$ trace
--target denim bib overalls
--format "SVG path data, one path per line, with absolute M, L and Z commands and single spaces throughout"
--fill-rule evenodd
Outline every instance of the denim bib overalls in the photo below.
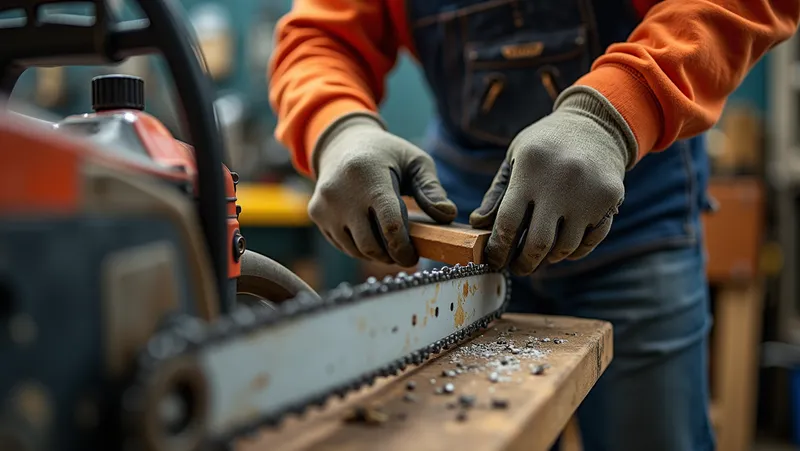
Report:
M 710 323 L 700 212 L 709 207 L 706 191 L 709 167 L 703 136 L 677 142 L 665 151 L 645 156 L 625 177 L 626 196 L 607 238 L 585 259 L 541 266 L 531 277 L 514 279 L 512 310 L 608 319 L 614 326 L 614 360 L 578 410 L 585 451 L 679 451 L 712 450 L 714 445 L 709 420 L 705 344 Z M 433 156 L 441 182 L 459 209 L 458 221 L 467 223 L 470 212 L 478 207 L 504 157 L 508 145 L 517 132 L 551 112 L 556 96 L 589 70 L 592 62 L 613 42 L 623 42 L 640 21 L 627 0 L 406 0 L 412 34 L 421 66 L 438 109 L 423 147 Z

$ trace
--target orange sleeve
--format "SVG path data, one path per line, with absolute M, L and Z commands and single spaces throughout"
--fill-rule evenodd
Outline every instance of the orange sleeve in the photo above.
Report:
M 612 45 L 594 63 L 591 71 L 576 83 L 595 88 L 606 96 L 628 122 L 638 142 L 640 158 L 651 151 L 659 151 L 668 147 L 676 140 L 691 137 L 709 129 L 718 121 L 727 98 L 740 84 L 753 65 L 775 45 L 791 37 L 796 30 L 800 19 L 800 0 L 665 0 L 651 8 L 626 42 Z
M 310 172 L 310 155 L 318 137 L 327 126 L 343 114 L 359 111 L 376 112 L 384 93 L 385 79 L 397 60 L 398 47 L 383 0 L 294 0 L 292 10 L 279 21 L 276 31 L 276 46 L 269 66 L 269 82 L 270 102 L 277 115 L 276 138 L 291 150 L 295 168 L 307 176 Z

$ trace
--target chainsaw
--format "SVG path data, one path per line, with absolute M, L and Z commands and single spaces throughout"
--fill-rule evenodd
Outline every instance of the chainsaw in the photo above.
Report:
M 0 94 L 7 100 L 21 74 L 30 67 L 114 64 L 136 55 L 161 54 L 169 69 L 178 95 L 188 143 L 176 140 L 158 120 L 145 112 L 144 80 L 126 75 L 104 75 L 92 79 L 92 111 L 52 123 L 35 120 L 6 110 L 0 114 L 0 328 L 0 449 L 14 451 L 109 449 L 165 451 L 221 449 L 263 427 L 277 427 L 282 419 L 372 383 L 377 377 L 393 375 L 469 337 L 502 314 L 511 295 L 507 273 L 472 264 L 345 284 L 321 296 L 287 268 L 247 247 L 237 222 L 242 209 L 236 204 L 237 175 L 223 164 L 225 154 L 213 107 L 213 91 L 196 41 L 176 1 L 137 0 L 144 19 L 120 22 L 105 0 L 93 0 L 94 17 L 43 13 L 45 6 L 62 0 L 0 0 L 0 14 L 17 11 L 20 16 L 0 21 Z

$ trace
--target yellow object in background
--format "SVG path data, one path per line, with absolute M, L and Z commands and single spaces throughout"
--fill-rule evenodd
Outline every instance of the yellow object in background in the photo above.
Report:
M 763 244 L 761 249 L 759 266 L 763 275 L 770 276 L 778 276 L 783 267 L 783 251 L 778 243 L 773 241 L 770 241 Z
M 225 78 L 230 74 L 233 62 L 233 43 L 230 35 L 225 33 L 220 33 L 200 40 L 200 48 L 203 54 L 210 74 L 213 79 L 218 80 Z
M 65 99 L 65 72 L 63 67 L 43 67 L 36 69 L 35 102 L 38 106 L 46 108 L 53 108 L 59 105 Z
M 228 11 L 222 5 L 207 3 L 194 8 L 191 12 L 191 21 L 197 35 L 201 52 L 205 61 L 210 76 L 215 80 L 222 80 L 232 72 L 234 53 L 234 45 L 231 26 L 231 22 Z
M 245 227 L 306 227 L 312 224 L 307 212 L 310 195 L 279 184 L 240 183 L 237 188 L 237 203 L 242 209 L 239 219 L 240 224 Z

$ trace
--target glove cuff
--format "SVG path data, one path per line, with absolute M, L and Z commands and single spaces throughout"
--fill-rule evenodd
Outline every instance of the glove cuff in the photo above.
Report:
M 321 155 L 332 142 L 345 131 L 355 127 L 363 126 L 373 128 L 378 128 L 382 130 L 388 130 L 385 122 L 376 114 L 365 111 L 358 111 L 340 116 L 324 129 L 317 140 L 312 152 L 311 165 L 312 177 L 316 178 L 319 170 L 319 162 Z
M 563 111 L 569 111 L 587 114 L 609 133 L 617 141 L 622 152 L 622 156 L 626 163 L 626 170 L 632 169 L 637 161 L 638 157 L 638 144 L 632 130 L 625 120 L 609 100 L 596 90 L 588 86 L 576 85 L 565 90 L 560 94 L 555 103 L 554 110 Z

